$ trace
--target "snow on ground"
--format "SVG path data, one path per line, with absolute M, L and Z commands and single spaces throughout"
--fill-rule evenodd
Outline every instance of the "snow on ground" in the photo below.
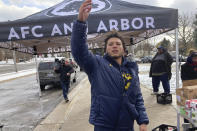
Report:
M 150 64 L 138 64 L 139 68 L 139 75 L 140 83 L 148 88 L 152 89 L 152 78 L 149 77 Z M 172 77 L 170 81 L 170 83 L 171 93 L 175 93 L 176 89 L 176 63 L 173 63 L 172 66 Z M 163 92 L 163 89 L 161 81 L 160 83 L 159 92 Z M 182 82 L 180 77 L 179 80 L 179 87 L 182 87 Z

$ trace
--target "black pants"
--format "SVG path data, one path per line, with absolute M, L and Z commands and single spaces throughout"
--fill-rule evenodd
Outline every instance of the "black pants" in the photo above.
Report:
M 63 92 L 64 99 L 68 99 L 67 95 L 68 93 L 70 83 L 68 82 L 60 81 Z
M 159 90 L 160 80 L 162 82 L 163 88 L 165 93 L 170 93 L 170 86 L 168 78 L 168 74 L 166 73 L 160 76 L 153 76 L 152 79 L 153 90 L 154 92 L 158 92 Z

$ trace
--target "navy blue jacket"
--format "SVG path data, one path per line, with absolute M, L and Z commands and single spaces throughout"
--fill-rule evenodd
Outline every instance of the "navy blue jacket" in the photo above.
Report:
M 149 122 L 147 115 L 145 110 L 144 103 L 139 85 L 138 70 L 137 64 L 133 62 L 129 62 L 125 59 L 121 65 L 121 66 L 116 63 L 110 56 L 106 55 L 103 57 L 95 55 L 88 51 L 88 47 L 86 43 L 87 36 L 86 33 L 86 27 L 87 29 L 86 23 L 81 22 L 77 21 L 74 24 L 72 33 L 71 44 L 71 48 L 73 56 L 75 60 L 82 69 L 87 73 L 89 80 L 91 84 L 91 108 L 89 122 L 94 125 L 107 127 L 114 128 L 119 128 L 124 129 L 133 130 L 133 123 L 136 119 L 138 124 L 148 124 Z M 123 73 L 127 74 L 131 74 L 132 79 L 130 81 L 130 86 L 126 92 L 124 88 L 125 86 L 125 82 L 122 75 Z
M 60 80 L 65 83 L 70 83 L 70 76 L 71 75 L 67 76 L 67 73 L 71 73 L 69 74 L 74 73 L 74 70 L 72 66 L 70 65 L 61 64 L 58 70 L 57 68 L 56 71 L 58 73 L 60 73 Z

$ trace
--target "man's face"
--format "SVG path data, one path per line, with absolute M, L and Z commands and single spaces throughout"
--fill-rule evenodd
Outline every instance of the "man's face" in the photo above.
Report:
M 197 63 L 197 56 L 196 56 L 192 58 L 192 61 L 196 63 Z
M 107 42 L 106 51 L 107 54 L 111 56 L 111 57 L 117 59 L 115 58 L 119 58 L 123 56 L 124 54 L 124 50 L 122 41 L 118 38 L 114 37 L 110 38 Z
M 162 54 L 163 53 L 163 49 L 159 48 L 158 51 L 159 54 Z

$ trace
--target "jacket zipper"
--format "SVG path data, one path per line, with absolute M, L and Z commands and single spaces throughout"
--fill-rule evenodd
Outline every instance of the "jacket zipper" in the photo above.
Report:
M 125 85 L 125 81 L 122 75 L 123 71 L 122 73 L 121 67 L 120 65 L 119 69 L 121 70 L 119 70 L 121 74 L 121 78 L 123 82 L 121 83 L 123 83 L 122 94 L 124 96 L 128 95 L 126 94 Z

